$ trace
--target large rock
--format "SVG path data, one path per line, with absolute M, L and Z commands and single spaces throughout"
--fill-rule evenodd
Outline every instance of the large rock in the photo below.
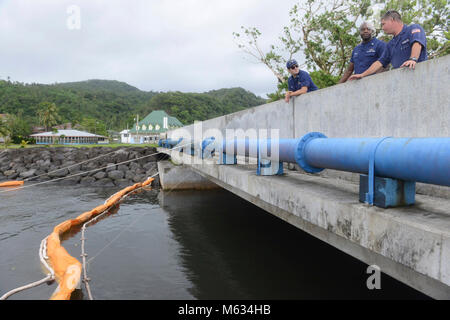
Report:
M 16 174 L 15 170 L 6 170 L 8 171 L 4 171 L 4 175 L 9 177 L 10 176 L 14 174 L 15 172 Z
M 134 178 L 136 174 L 132 171 L 129 171 L 125 172 L 125 179 L 133 180 L 133 178 Z
M 82 152 L 81 150 L 75 154 L 73 158 L 73 160 L 74 160 L 78 162 L 80 162 L 84 160 L 88 159 L 88 154 L 84 152 Z
M 143 182 L 146 177 L 145 176 L 145 175 L 136 174 L 132 179 L 133 182 Z
M 117 163 L 123 162 L 127 160 L 128 160 L 129 154 L 129 152 L 123 149 L 120 149 L 115 152 L 114 157 L 116 159 Z
M 16 173 L 16 172 L 12 174 L 7 176 L 7 177 L 9 180 L 16 179 L 19 175 L 19 173 Z
M 141 169 L 141 167 L 138 163 L 132 162 L 129 165 L 129 169 L 132 171 L 136 172 L 137 170 Z
M 35 174 L 37 170 L 36 169 L 32 169 L 28 171 L 21 172 L 19 176 L 25 179 L 28 178 L 32 177 L 34 174 L 35 176 Z
M 75 174 L 81 172 L 81 170 L 80 165 L 74 165 L 72 166 L 71 166 L 67 168 L 70 173 L 71 174 Z
M 81 185 L 85 185 L 88 186 L 93 185 L 94 182 L 96 182 L 96 179 L 93 177 L 90 176 L 88 177 L 81 178 L 80 183 Z
M 116 167 L 115 163 L 107 163 L 108 168 L 107 166 L 106 171 L 107 172 L 113 171 L 117 170 L 117 165 Z
M 108 177 L 115 180 L 120 179 L 122 179 L 124 176 L 124 172 L 119 170 L 112 170 L 114 171 L 109 171 L 108 173 Z
M 45 170 L 37 169 L 35 173 L 36 176 L 40 176 L 45 174 L 47 172 L 43 171 Z
M 158 165 L 154 162 L 147 162 L 149 163 L 145 163 L 142 167 L 147 171 L 151 169 L 152 170 L 156 168 L 157 166 Z
M 63 177 L 67 175 L 68 175 L 69 171 L 65 168 L 61 169 L 55 169 L 55 170 L 48 173 L 48 176 L 51 177 Z
M 61 152 L 54 154 L 52 157 L 53 162 L 62 161 L 66 160 L 65 159 L 65 157 L 63 153 Z
M 99 180 L 105 178 L 107 174 L 105 173 L 107 172 L 101 171 L 96 173 L 92 176 L 96 179 Z
M 47 160 L 41 160 L 43 161 L 41 165 L 40 164 L 40 168 L 44 169 L 48 169 L 51 165 L 51 163 L 50 159 L 45 159 Z
M 21 166 L 17 168 L 16 167 L 15 171 L 20 174 L 21 173 L 27 171 L 27 168 L 25 166 Z
M 65 179 L 58 180 L 61 185 L 72 185 L 76 184 L 80 181 L 81 177 L 79 176 L 75 176 Z
M 90 161 L 92 162 L 83 163 L 81 166 L 81 170 L 88 171 L 88 170 L 92 170 L 98 168 L 98 166 L 96 162 L 94 161 Z

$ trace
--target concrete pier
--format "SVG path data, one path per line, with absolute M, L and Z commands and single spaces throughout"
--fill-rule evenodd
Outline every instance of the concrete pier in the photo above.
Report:
M 160 183 L 163 190 L 183 190 L 192 189 L 194 190 L 211 189 L 219 188 L 219 186 L 194 171 L 188 166 L 180 164 L 181 165 L 176 165 L 170 161 L 158 161 L 158 170 L 160 179 Z

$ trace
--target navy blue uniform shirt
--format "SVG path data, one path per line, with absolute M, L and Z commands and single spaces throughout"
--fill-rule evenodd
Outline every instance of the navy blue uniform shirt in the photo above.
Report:
M 376 38 L 374 38 L 366 43 L 362 43 L 357 46 L 353 49 L 352 55 L 350 60 L 354 65 L 354 74 L 360 74 L 367 70 L 371 65 L 381 57 L 386 47 L 386 43 Z
M 418 62 L 427 60 L 426 43 L 426 37 L 425 33 L 423 29 L 420 25 L 416 24 L 412 24 L 409 26 L 404 25 L 402 31 L 396 36 L 388 42 L 386 49 L 379 60 L 385 68 L 390 62 L 394 68 L 398 68 L 406 61 L 410 58 L 411 54 L 411 49 L 414 42 L 419 42 L 423 46 L 419 57 Z
M 318 90 L 317 86 L 314 84 L 309 74 L 303 70 L 299 70 L 299 74 L 295 77 L 291 75 L 288 79 L 288 90 L 291 91 L 296 91 L 300 89 L 305 86 L 308 88 L 307 92 Z

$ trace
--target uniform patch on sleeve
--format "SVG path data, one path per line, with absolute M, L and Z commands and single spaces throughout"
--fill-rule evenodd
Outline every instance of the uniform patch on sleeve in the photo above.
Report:
M 419 33 L 422 31 L 418 28 L 414 29 L 410 32 L 413 34 L 415 33 Z

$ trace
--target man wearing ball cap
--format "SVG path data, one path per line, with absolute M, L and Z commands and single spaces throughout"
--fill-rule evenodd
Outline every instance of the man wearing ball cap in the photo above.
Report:
M 315 85 L 310 76 L 306 71 L 300 70 L 298 64 L 296 60 L 292 59 L 292 60 L 287 61 L 286 66 L 288 71 L 291 75 L 288 79 L 288 91 L 286 92 L 285 99 L 286 102 L 289 102 L 290 97 L 297 96 L 304 94 L 308 92 L 318 90 L 317 86 Z

